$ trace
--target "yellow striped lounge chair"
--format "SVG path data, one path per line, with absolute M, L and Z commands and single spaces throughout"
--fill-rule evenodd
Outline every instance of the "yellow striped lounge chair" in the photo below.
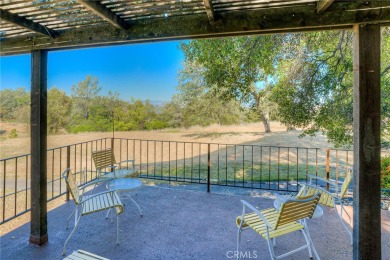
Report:
M 117 238 L 116 243 L 119 244 L 119 216 L 123 211 L 123 206 L 121 201 L 116 191 L 109 190 L 94 194 L 90 195 L 84 195 L 79 188 L 76 183 L 74 176 L 69 168 L 62 173 L 62 175 L 65 180 L 68 189 L 76 205 L 76 209 L 74 210 L 75 218 L 75 224 L 73 229 L 66 241 L 63 248 L 62 255 L 66 255 L 66 246 L 77 227 L 80 221 L 80 217 L 90 214 L 104 210 L 114 208 L 116 213 L 117 223 Z
M 117 163 L 112 148 L 104 150 L 96 151 L 92 152 L 92 156 L 98 176 L 98 178 L 103 178 L 107 179 L 129 177 L 137 177 L 138 173 L 135 171 L 134 164 L 134 160 L 127 160 Z M 131 168 L 127 167 L 130 162 L 131 164 Z M 122 166 L 126 163 L 126 167 Z
M 320 198 L 320 193 L 313 194 L 314 195 L 298 199 L 288 199 L 283 203 L 281 205 L 280 209 L 270 208 L 262 210 L 257 209 L 246 201 L 242 200 L 243 208 L 242 215 L 236 218 L 236 224 L 238 228 L 237 241 L 237 252 L 240 252 L 239 247 L 241 239 L 241 231 L 248 229 L 252 229 L 268 242 L 268 246 L 271 257 L 271 259 L 278 259 L 283 258 L 307 248 L 311 259 L 314 254 L 318 260 L 320 259 L 312 241 L 310 236 L 306 222 L 306 218 L 311 218 L 315 210 Z M 281 255 L 277 256 L 274 251 L 275 244 L 274 240 L 278 237 L 289 234 L 296 231 L 301 231 L 306 241 L 306 245 L 303 246 Z M 249 213 L 245 212 L 247 208 L 251 211 Z
M 76 251 L 75 251 L 70 255 L 63 259 L 64 260 L 109 260 L 109 259 L 99 256 L 95 254 L 93 254 L 83 250 L 78 250 Z
M 346 224 L 343 219 L 343 213 L 344 211 L 349 220 L 350 224 L 352 223 L 352 218 L 345 209 L 343 200 L 347 194 L 348 188 L 351 184 L 353 175 L 351 171 L 347 171 L 345 178 L 343 182 L 337 182 L 331 179 L 329 180 L 313 175 L 307 175 L 310 179 L 309 184 L 304 184 L 298 193 L 296 197 L 305 196 L 309 196 L 315 193 L 321 193 L 319 204 L 325 206 L 329 207 L 334 208 L 344 228 L 347 232 L 350 238 L 352 246 L 353 240 L 352 233 L 350 229 Z M 335 192 L 333 193 L 326 190 L 318 186 L 315 186 L 312 184 L 315 179 L 328 183 Z M 340 212 L 336 206 L 338 203 L 340 206 Z

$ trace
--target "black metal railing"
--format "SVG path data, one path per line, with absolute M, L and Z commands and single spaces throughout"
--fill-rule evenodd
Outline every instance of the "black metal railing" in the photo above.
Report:
M 278 146 L 264 146 L 248 144 L 227 144 L 171 141 L 115 138 L 112 145 L 116 157 L 120 160 L 134 159 L 141 177 L 144 178 L 178 182 L 207 184 L 208 188 L 213 185 L 285 191 L 297 191 L 298 183 L 307 181 L 307 173 L 326 177 L 326 160 L 330 160 L 326 156 L 325 149 L 315 148 L 284 147 Z M 351 167 L 352 160 L 350 159 L 351 151 L 338 151 L 337 164 L 331 167 L 329 176 L 332 178 L 344 176 L 347 169 Z
M 60 175 L 67 168 L 71 168 L 79 184 L 83 184 L 96 178 L 96 171 L 91 155 L 93 151 L 113 148 L 117 161 L 134 159 L 141 178 L 173 182 L 204 184 L 208 192 L 214 186 L 223 186 L 273 190 L 291 192 L 297 191 L 299 183 L 306 182 L 308 173 L 331 178 L 342 177 L 352 164 L 352 151 L 331 150 L 328 157 L 325 149 L 272 146 L 264 146 L 248 144 L 226 144 L 193 142 L 111 138 L 100 139 L 49 149 L 47 153 L 47 171 L 48 177 L 47 192 L 48 202 L 67 193 L 66 186 Z M 0 223 L 6 222 L 30 210 L 30 198 L 31 156 L 27 154 L 0 160 Z
M 91 157 L 91 151 L 101 149 L 105 149 L 111 146 L 111 139 L 105 138 L 101 139 L 64 146 L 50 149 L 47 150 L 47 194 L 48 202 L 67 193 L 66 186 L 60 174 L 67 168 L 71 168 L 76 177 L 77 181 L 81 184 L 93 180 L 96 176 L 96 172 Z M 31 156 L 28 154 L 2 159 L 0 159 L 0 178 L 1 182 L 0 191 L 0 223 L 6 222 L 29 211 L 30 211 L 30 191 L 31 171 L 30 167 L 31 163 Z

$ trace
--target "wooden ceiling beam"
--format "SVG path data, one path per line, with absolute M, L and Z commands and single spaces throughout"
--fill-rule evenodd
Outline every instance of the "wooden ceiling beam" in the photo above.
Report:
M 325 11 L 334 1 L 335 0 L 319 0 L 317 4 L 317 13 L 321 13 Z
M 206 11 L 208 18 L 211 23 L 215 21 L 215 14 L 212 2 L 212 0 L 203 0 Z
M 98 1 L 78 0 L 78 2 L 94 13 L 102 18 L 116 27 L 122 29 L 127 29 L 130 27 L 128 23 L 123 19 L 119 16 L 117 15 L 104 5 Z
M 97 46 L 104 46 L 134 43 L 186 39 L 192 39 L 261 34 L 287 33 L 294 32 L 320 30 L 351 29 L 354 24 L 366 24 L 375 23 L 388 25 L 390 21 L 390 3 L 382 1 L 371 2 L 369 11 L 363 1 L 359 4 L 352 2 L 336 2 L 328 8 L 326 12 L 316 13 L 317 4 L 294 7 L 271 9 L 262 9 L 247 11 L 227 12 L 219 13 L 217 22 L 213 25 L 205 13 L 180 16 L 175 16 L 159 19 L 149 19 L 134 21 L 131 27 L 127 30 L 120 30 L 108 24 L 85 26 L 59 31 L 60 35 L 54 39 L 42 36 L 26 36 L 14 37 L 7 39 L 5 33 L 0 45 L 0 55 L 9 55 L 29 52 L 38 49 L 73 49 Z
M 0 9 L 0 19 L 9 22 L 18 26 L 23 27 L 32 31 L 51 37 L 55 37 L 57 34 L 57 32 L 31 20 L 29 20 L 23 17 L 16 14 L 10 12 L 6 10 Z

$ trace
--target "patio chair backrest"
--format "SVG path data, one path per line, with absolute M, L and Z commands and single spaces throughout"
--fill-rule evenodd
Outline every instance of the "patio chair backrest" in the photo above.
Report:
M 100 170 L 104 168 L 109 167 L 115 164 L 116 164 L 116 162 L 114 154 L 111 148 L 108 149 L 99 151 L 92 152 L 92 154 L 93 160 L 95 164 L 96 170 Z
M 311 218 L 313 215 L 320 198 L 320 193 L 316 193 L 316 194 L 309 196 L 302 197 L 298 199 L 290 199 L 281 205 L 280 212 L 278 217 L 276 220 L 274 226 L 276 230 L 279 226 L 285 225 L 305 218 Z
M 78 205 L 80 200 L 79 201 L 80 195 L 79 189 L 78 187 L 75 179 L 74 176 L 69 168 L 67 168 L 63 173 L 62 175 L 65 180 L 67 187 L 76 205 Z
M 353 178 L 353 174 L 351 170 L 348 170 L 345 177 L 344 181 L 341 187 L 340 194 L 340 198 L 344 198 L 345 195 L 348 190 L 348 188 L 350 184 L 351 183 Z
M 301 198 L 307 196 L 312 196 L 316 193 L 320 193 L 321 195 L 319 202 L 319 204 L 329 207 L 333 207 L 334 205 L 334 201 L 331 193 L 328 192 L 324 190 L 320 187 L 314 187 L 306 185 L 303 185 L 296 197 L 297 198 Z

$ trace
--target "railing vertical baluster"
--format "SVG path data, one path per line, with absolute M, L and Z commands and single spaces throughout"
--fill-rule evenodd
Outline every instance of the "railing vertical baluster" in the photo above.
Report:
M 235 178 L 236 172 L 236 159 L 237 147 L 238 146 L 234 145 L 234 165 L 233 180 L 233 185 L 236 186 L 236 176 Z
M 67 146 L 67 155 L 66 153 L 67 162 L 66 167 L 69 168 L 70 168 L 70 146 Z M 67 186 L 66 189 L 66 201 L 69 201 L 70 199 L 69 194 L 70 196 L 69 191 L 68 187 Z
M 198 175 L 198 181 L 200 184 L 200 180 L 201 166 L 201 145 L 199 142 L 199 160 Z
M 306 184 L 308 181 L 308 148 L 306 148 Z
M 86 143 L 86 147 L 85 150 L 86 148 L 85 155 L 85 167 L 86 175 L 85 173 L 86 179 L 87 181 L 88 179 L 88 146 L 89 142 Z M 91 179 L 92 181 L 92 178 Z
M 4 160 L 3 163 L 4 176 L 3 183 L 3 222 L 5 219 L 5 213 L 6 197 L 6 164 L 7 160 Z
M 349 162 L 348 158 L 349 160 L 348 149 L 346 152 L 346 173 L 348 171 L 349 167 Z
M 299 183 L 299 160 L 298 162 L 299 158 L 299 148 L 296 148 L 297 153 L 296 160 L 296 178 L 297 192 L 299 189 L 298 185 Z
M 62 191 L 62 180 L 61 182 L 62 178 L 61 174 L 62 168 L 62 148 L 58 149 L 60 150 L 60 159 L 59 166 L 60 164 L 59 171 L 59 192 L 61 195 Z
M 277 190 L 280 190 L 280 147 L 278 147 L 278 181 Z
M 76 172 L 76 173 L 73 174 L 76 174 L 75 178 L 77 181 L 77 155 L 76 156 L 77 149 L 77 145 L 78 144 L 74 145 L 74 169 Z
M 120 143 L 120 161 L 122 161 L 122 139 L 119 139 Z
M 263 163 L 262 161 L 263 153 L 263 148 L 264 147 L 260 146 L 260 180 L 259 184 L 261 189 L 262 187 L 262 169 L 263 171 L 262 167 Z
M 242 159 L 243 161 L 242 166 L 243 164 L 242 173 L 243 171 L 242 178 L 243 176 L 242 181 L 243 187 L 245 187 L 245 145 L 243 145 L 242 148 L 243 149 L 242 154 L 243 159 Z
M 224 177 L 226 178 L 225 181 L 227 187 L 228 183 L 228 145 L 226 145 L 225 154 L 225 164 L 226 168 L 225 173 L 226 176 Z
M 210 192 L 210 187 L 211 185 L 210 180 L 211 176 L 210 178 L 211 173 L 210 175 L 211 160 L 210 147 L 210 142 L 208 145 L 208 166 L 207 175 L 208 173 L 207 178 L 207 192 Z
M 269 146 L 269 158 L 268 162 L 269 160 L 268 169 L 268 187 L 270 190 L 271 184 L 271 146 Z
M 26 194 L 25 198 L 26 196 L 25 206 L 25 210 L 27 210 L 28 206 L 28 164 L 29 166 L 28 161 L 28 156 L 30 155 L 27 155 L 26 158 L 26 178 L 25 182 L 26 180 L 25 184 L 26 190 Z
M 217 147 L 218 151 L 218 153 L 217 166 L 218 164 L 217 168 L 218 180 L 217 178 L 218 185 L 220 182 L 220 147 L 219 143 Z
M 156 141 L 154 141 L 154 177 L 155 179 L 156 171 L 156 152 L 157 154 L 156 149 Z
M 171 158 L 170 160 L 171 156 L 171 151 L 170 146 L 171 142 L 169 140 L 168 145 L 168 155 L 169 153 L 168 160 L 168 178 L 170 183 L 171 178 L 170 174 L 171 172 L 170 168 L 171 164 Z
M 287 159 L 287 191 L 289 191 L 289 179 L 290 163 L 290 148 L 288 148 Z
M 140 146 L 140 174 L 142 174 L 142 140 L 139 140 Z
M 193 143 L 191 143 L 191 182 L 193 182 Z
M 165 142 L 161 141 L 161 175 L 163 179 L 163 149 L 164 143 Z
M 178 179 L 178 142 L 175 142 L 176 149 L 175 162 L 176 167 L 175 171 L 176 177 L 176 182 Z
M 252 156 L 251 161 L 251 188 L 253 188 L 253 179 L 254 163 L 254 148 L 252 144 L 251 146 L 251 158 Z
M 314 150 L 316 151 L 316 159 L 315 157 L 316 161 L 316 176 L 318 176 L 318 149 Z M 318 182 L 316 178 L 316 185 L 318 185 Z
M 129 144 L 129 140 L 127 138 L 126 141 L 126 160 L 128 161 L 129 159 L 129 146 L 128 148 Z M 126 164 L 127 168 L 126 168 L 128 171 L 128 162 Z
M 339 159 L 338 154 L 338 150 L 336 150 L 336 187 L 338 187 L 339 168 L 338 165 Z
M 84 177 L 85 177 L 83 173 L 82 161 L 83 155 L 83 144 L 81 143 L 80 145 L 80 183 L 84 183 L 83 182 L 85 183 L 86 180 L 84 179 L 83 181 L 81 178 Z
M 186 181 L 186 142 L 184 142 L 183 145 L 183 151 L 184 155 L 183 160 L 183 177 L 184 179 L 182 180 Z
M 54 197 L 54 151 L 55 151 L 53 148 L 52 153 L 52 181 L 51 179 L 52 183 L 52 197 Z
M 149 159 L 148 161 L 149 157 L 149 140 L 147 140 L 146 146 L 147 144 L 146 151 L 146 159 L 147 173 L 147 177 L 148 179 L 149 171 Z
M 18 214 L 17 213 L 17 173 L 18 163 L 18 159 L 16 156 L 15 161 L 15 185 L 14 189 L 15 187 L 15 191 L 14 204 L 15 202 L 14 209 L 14 215 Z

